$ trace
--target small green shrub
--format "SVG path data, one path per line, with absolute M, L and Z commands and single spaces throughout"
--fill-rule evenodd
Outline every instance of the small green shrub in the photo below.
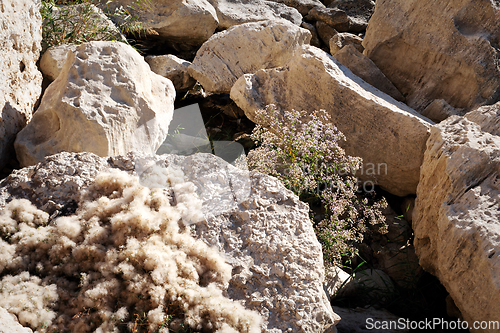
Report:
M 138 22 L 138 16 L 130 14 L 132 10 L 140 11 L 150 8 L 149 0 L 137 0 L 127 7 L 120 6 L 111 11 L 110 6 L 113 1 L 107 1 L 103 13 L 118 25 L 111 24 L 101 15 L 97 5 L 99 4 L 99 0 L 42 0 L 40 11 L 43 19 L 42 36 L 43 49 L 53 46 L 64 44 L 79 44 L 90 41 L 97 40 L 115 40 L 127 42 L 121 33 L 131 34 L 136 33 L 140 34 L 140 31 L 144 30 L 143 26 Z
M 386 233 L 387 226 L 380 210 L 388 204 L 383 200 L 375 201 L 366 194 L 358 193 L 358 184 L 354 173 L 362 164 L 361 158 L 348 156 L 339 145 L 340 140 L 345 140 L 344 135 L 331 124 L 325 111 L 321 110 L 308 115 L 305 111 L 286 111 L 282 115 L 271 105 L 257 113 L 257 123 L 261 124 L 254 129 L 252 137 L 259 146 L 248 154 L 248 168 L 277 177 L 291 190 L 310 206 L 316 234 L 323 248 L 325 265 L 340 264 L 343 258 L 349 259 L 357 254 L 356 243 L 362 242 L 364 234 L 372 230 Z

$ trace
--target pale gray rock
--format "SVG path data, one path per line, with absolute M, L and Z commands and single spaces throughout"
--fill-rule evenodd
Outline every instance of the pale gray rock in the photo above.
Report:
M 45 77 L 52 81 L 53 81 L 57 78 L 61 71 L 67 58 L 69 52 L 74 53 L 77 49 L 79 45 L 69 44 L 62 44 L 64 45 L 53 46 L 47 49 L 43 54 L 40 60 L 40 69 Z
M 420 113 L 424 116 L 438 123 L 453 115 L 463 115 L 464 113 L 463 109 L 457 109 L 451 106 L 443 99 L 437 99 L 432 102 Z
M 325 284 L 325 289 L 330 299 L 333 299 L 337 297 L 340 290 L 346 286 L 352 279 L 351 275 L 344 271 L 340 267 L 334 266 L 328 269 L 326 273 Z
M 188 70 L 191 76 L 200 82 L 206 91 L 220 93 L 228 93 L 236 80 L 244 74 L 253 73 L 260 69 L 277 67 L 285 65 L 293 56 L 297 49 L 310 42 L 311 36 L 310 32 L 285 20 L 264 21 L 242 24 L 216 34 L 201 46 Z
M 349 309 L 333 306 L 334 311 L 340 315 L 341 320 L 337 326 L 338 333 L 400 333 L 409 332 L 409 330 L 398 326 L 398 321 L 401 318 L 384 309 L 364 308 Z M 404 323 L 406 323 L 406 321 L 403 317 Z
M 18 322 L 17 318 L 2 307 L 0 307 L 0 333 L 32 333 L 33 331 L 29 328 L 24 327 Z
M 330 52 L 331 55 L 335 55 L 339 51 L 346 46 L 351 45 L 355 48 L 360 52 L 363 52 L 364 49 L 362 45 L 362 38 L 354 34 L 345 32 L 343 33 L 339 33 L 335 35 L 331 38 L 329 42 Z
M 420 112 L 435 99 L 444 99 L 451 107 L 469 110 L 481 105 L 491 104 L 499 100 L 500 76 L 498 43 L 500 36 L 498 25 L 500 18 L 500 11 L 498 1 L 489 0 L 479 1 L 468 0 L 460 1 L 445 0 L 436 2 L 432 0 L 377 0 L 376 10 L 369 23 L 363 43 L 366 55 L 374 62 L 406 98 L 409 106 Z
M 47 89 L 39 107 L 32 120 L 17 136 L 15 143 L 16 153 L 21 166 L 34 165 L 46 156 L 63 151 L 81 152 L 86 151 L 93 152 L 101 156 L 110 156 L 124 154 L 132 150 L 145 151 L 155 151 L 167 137 L 168 126 L 173 114 L 175 91 L 171 81 L 150 71 L 149 67 L 142 57 L 130 46 L 120 42 L 97 42 L 81 44 L 75 53 L 70 53 L 59 76 Z
M 300 26 L 302 20 L 302 16 L 299 11 L 284 4 L 276 2 L 264 0 L 209 0 L 211 4 L 215 7 L 219 21 L 219 28 L 226 29 L 236 25 L 252 22 L 267 20 L 271 20 L 284 19 L 289 21 L 298 26 Z
M 109 3 L 109 8 L 112 12 L 121 6 L 125 7 L 133 15 L 138 17 L 138 22 L 142 24 L 144 28 L 153 30 L 158 33 L 160 38 L 175 42 L 192 45 L 199 46 L 213 34 L 219 23 L 216 11 L 209 1 L 205 0 L 174 0 L 170 1 L 154 0 L 142 1 L 138 7 L 136 0 L 116 0 Z
M 301 27 L 305 29 L 309 30 L 312 36 L 310 43 L 313 46 L 317 47 L 321 47 L 321 42 L 318 35 L 316 27 L 312 24 L 306 22 L 302 22 Z
M 272 1 L 284 4 L 290 7 L 297 9 L 301 15 L 306 16 L 313 7 L 325 8 L 325 6 L 321 1 L 317 0 L 270 0 Z
M 157 74 L 167 78 L 171 80 L 174 86 L 177 91 L 184 91 L 189 89 L 193 87 L 196 82 L 188 73 L 188 68 L 191 64 L 191 62 L 184 60 L 179 58 L 174 55 L 170 55 L 149 56 L 145 57 L 145 60 L 149 65 L 152 71 Z
M 391 193 L 402 196 L 415 193 L 426 143 L 432 122 L 363 81 L 325 52 L 309 45 L 304 45 L 286 66 L 278 68 L 258 71 L 254 74 L 243 75 L 234 85 L 231 91 L 231 97 L 250 119 L 256 121 L 255 112 L 273 103 L 278 111 L 297 109 L 310 111 L 325 109 L 331 117 L 331 121 L 348 138 L 342 144 L 349 155 L 362 157 L 364 161 L 364 170 L 356 175 L 362 179 L 369 180 L 379 185 Z
M 81 189 L 88 187 L 95 178 L 97 174 L 107 168 L 108 164 L 106 160 L 90 153 L 74 153 L 65 152 L 55 155 L 49 156 L 36 166 L 32 166 L 13 171 L 9 176 L 0 182 L 0 208 L 3 208 L 7 203 L 16 198 L 23 198 L 27 199 L 40 209 L 50 214 L 55 214 L 65 206 L 78 201 Z
M 36 64 L 40 55 L 42 35 L 42 20 L 37 3 L 30 0 L 0 0 L 0 107 L 0 170 L 14 153 L 13 144 L 17 133 L 31 120 L 35 105 L 42 91 L 42 75 L 38 69 Z
M 321 21 L 327 24 L 338 31 L 344 32 L 349 30 L 349 19 L 347 15 L 344 11 L 334 8 L 326 8 L 316 7 L 311 9 L 306 17 L 308 20 Z
M 334 58 L 343 65 L 350 69 L 353 73 L 371 85 L 399 101 L 404 101 L 404 98 L 397 88 L 395 87 L 372 61 L 352 45 L 347 45 L 335 54 Z M 432 120 L 429 116 L 428 118 Z
M 413 216 L 413 227 L 415 235 L 414 245 L 422 267 L 437 277 L 450 294 L 465 319 L 470 322 L 498 320 L 500 309 L 500 242 L 500 137 L 481 130 L 480 125 L 458 116 L 452 116 L 432 128 L 424 158 Z M 471 331 L 474 332 L 497 332 L 496 328 Z
M 148 181 L 164 185 L 166 193 L 176 194 L 176 203 L 181 197 L 177 196 L 176 190 L 165 183 L 161 173 L 168 168 L 182 169 L 185 181 L 192 183 L 203 204 L 204 218 L 191 226 L 195 235 L 221 252 L 233 268 L 233 274 L 228 291 L 228 297 L 240 301 L 248 308 L 258 311 L 265 318 L 263 330 L 271 333 L 302 332 L 321 333 L 334 330 L 333 326 L 340 319 L 332 310 L 323 287 L 325 277 L 321 249 L 308 216 L 308 207 L 303 203 L 277 179 L 263 174 L 245 171 L 235 168 L 212 154 L 197 154 L 189 156 L 164 155 L 151 157 L 131 153 L 126 156 L 102 158 L 90 153 L 63 153 L 48 157 L 40 164 L 15 171 L 0 183 L 0 208 L 13 198 L 25 198 L 54 216 L 64 211 L 85 187 L 89 186 L 100 171 L 116 168 L 138 175 L 142 184 Z
M 473 111 L 469 112 L 465 115 L 465 118 L 479 125 L 482 131 L 489 133 L 496 136 L 500 136 L 500 101 L 497 104 L 491 105 L 481 107 Z

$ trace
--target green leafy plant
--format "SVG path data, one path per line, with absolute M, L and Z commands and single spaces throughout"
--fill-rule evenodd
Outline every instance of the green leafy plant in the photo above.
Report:
M 43 21 L 42 36 L 42 42 L 44 49 L 53 46 L 64 44 L 79 44 L 94 40 L 115 40 L 127 42 L 122 33 L 131 34 L 138 34 L 145 29 L 138 21 L 139 17 L 130 13 L 134 10 L 137 11 L 150 9 L 151 6 L 148 0 L 137 0 L 127 7 L 120 6 L 111 11 L 110 6 L 114 1 L 107 1 L 104 7 L 104 11 L 99 10 L 99 0 L 65 0 L 61 1 L 53 0 L 42 0 L 40 10 Z M 106 16 L 116 23 L 116 26 L 106 19 Z
M 259 146 L 248 154 L 248 168 L 277 177 L 291 190 L 310 206 L 316 234 L 323 248 L 325 265 L 341 264 L 342 260 L 351 258 L 358 253 L 355 245 L 363 240 L 364 234 L 374 230 L 378 232 L 386 232 L 387 228 L 381 209 L 387 205 L 385 200 L 375 201 L 366 194 L 359 193 L 357 180 L 354 174 L 363 161 L 359 158 L 348 156 L 339 145 L 340 140 L 345 140 L 345 136 L 332 125 L 326 112 L 321 110 L 310 114 L 304 111 L 286 111 L 282 114 L 276 111 L 275 106 L 271 105 L 257 113 L 257 123 L 261 124 L 254 129 L 252 137 Z

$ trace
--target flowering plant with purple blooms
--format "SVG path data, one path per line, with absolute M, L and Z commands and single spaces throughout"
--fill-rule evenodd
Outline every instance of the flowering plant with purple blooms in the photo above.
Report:
M 368 198 L 366 194 L 358 193 L 358 184 L 354 172 L 361 167 L 362 158 L 347 156 L 338 141 L 345 140 L 345 136 L 330 123 L 328 114 L 323 110 L 311 112 L 291 110 L 280 113 L 270 104 L 266 109 L 258 111 L 256 115 L 258 124 L 251 135 L 258 147 L 248 153 L 248 164 L 251 170 L 262 172 L 278 178 L 291 190 L 310 206 L 316 234 L 322 246 L 326 266 L 340 264 L 343 258 L 351 259 L 357 253 L 356 244 L 361 242 L 365 233 L 372 230 L 385 233 L 387 226 L 381 211 L 387 204 L 384 200 L 376 202 Z

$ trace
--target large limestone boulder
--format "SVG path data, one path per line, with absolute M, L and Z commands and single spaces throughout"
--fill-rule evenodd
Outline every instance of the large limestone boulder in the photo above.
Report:
M 200 45 L 205 41 L 213 34 L 219 23 L 215 9 L 207 0 L 176 0 L 172 1 L 154 0 L 143 1 L 138 5 L 136 0 L 116 0 L 106 4 L 112 12 L 123 6 L 133 15 L 138 17 L 138 21 L 147 29 L 151 29 L 157 32 L 161 38 L 176 42 L 180 42 L 184 44 Z
M 250 119 L 255 120 L 255 112 L 270 104 L 274 104 L 278 110 L 302 110 L 311 111 L 323 109 L 330 114 L 332 123 L 348 138 L 343 145 L 348 155 L 363 157 L 365 167 L 357 176 L 375 183 L 394 194 L 402 196 L 416 192 L 416 188 L 419 178 L 420 167 L 425 149 L 425 145 L 432 123 L 405 105 L 376 89 L 359 78 L 322 50 L 305 44 L 285 67 L 258 71 L 254 74 L 243 75 L 234 85 L 231 91 L 231 97 Z
M 171 81 L 151 72 L 148 65 L 140 55 L 130 46 L 120 42 L 91 42 L 80 45 L 74 53 L 69 53 L 62 71 L 57 78 L 47 89 L 39 107 L 32 120 L 18 135 L 15 142 L 16 153 L 21 166 L 34 165 L 46 156 L 63 151 L 89 151 L 101 156 L 124 154 L 132 150 L 155 151 L 167 137 L 168 126 L 173 114 L 175 91 Z
M 16 135 L 31 119 L 34 107 L 42 91 L 42 76 L 36 65 L 41 49 L 42 30 L 41 32 L 42 20 L 36 2 L 29 0 L 0 0 L 0 58 L 0 165 L 0 169 L 4 166 L 14 151 L 13 144 Z
M 498 241 L 500 237 L 500 137 L 483 131 L 480 125 L 458 116 L 452 116 L 432 128 L 424 158 L 413 216 L 413 225 L 415 236 L 415 248 L 422 267 L 439 278 L 460 310 L 464 318 L 471 326 L 473 321 L 491 321 L 499 319 L 500 307 L 500 247 Z M 473 332 L 497 332 L 499 327 L 495 329 L 471 330 Z
M 334 58 L 343 65 L 350 69 L 354 74 L 373 86 L 378 89 L 399 101 L 404 101 L 404 98 L 397 88 L 395 87 L 372 61 L 358 50 L 354 45 L 347 45 L 341 49 L 341 50 L 334 54 Z M 334 38 L 330 41 L 332 42 Z
M 500 13 L 497 1 L 489 0 L 476 1 L 472 0 L 457 1 L 447 0 L 442 1 L 420 0 L 378 0 L 375 12 L 371 19 L 363 42 L 365 52 L 405 96 L 409 106 L 420 112 L 435 99 L 443 99 L 453 107 L 470 109 L 482 104 L 495 102 L 499 99 L 498 91 L 500 84 L 500 70 L 497 65 L 498 61 L 498 42 L 500 35 L 498 24 Z
M 302 16 L 297 9 L 289 7 L 286 5 L 278 2 L 263 0 L 209 0 L 216 10 L 219 23 L 219 28 L 226 29 L 239 24 L 258 21 L 284 19 L 289 21 L 296 25 L 300 25 L 302 21 Z
M 192 225 L 194 235 L 221 252 L 232 267 L 232 275 L 227 291 L 230 298 L 241 302 L 246 308 L 258 311 L 264 318 L 263 331 L 276 333 L 295 332 L 324 333 L 341 319 L 333 313 L 323 287 L 324 275 L 321 247 L 316 238 L 308 213 L 308 207 L 275 178 L 259 173 L 251 173 L 235 168 L 212 154 L 197 154 L 189 156 L 164 155 L 151 157 L 131 153 L 124 157 L 102 158 L 90 153 L 72 153 L 64 152 L 49 157 L 37 165 L 14 171 L 9 177 L 0 182 L 0 208 L 15 198 L 24 198 L 53 216 L 72 214 L 76 208 L 73 203 L 85 187 L 90 186 L 101 171 L 116 168 L 138 175 L 141 183 L 157 187 L 164 187 L 165 195 L 175 196 L 176 204 L 189 201 L 184 193 L 196 193 L 202 204 L 203 218 Z M 168 169 L 183 170 L 175 179 L 185 179 L 169 186 L 168 179 L 172 182 L 173 177 L 166 175 Z
M 300 46 L 310 42 L 311 36 L 309 31 L 284 20 L 274 21 L 270 20 L 243 24 L 236 26 L 212 36 L 198 51 L 193 63 L 189 68 L 189 72 L 208 92 L 228 93 L 236 80 L 245 73 L 253 73 L 260 69 L 277 67 L 285 65 L 291 58 Z

